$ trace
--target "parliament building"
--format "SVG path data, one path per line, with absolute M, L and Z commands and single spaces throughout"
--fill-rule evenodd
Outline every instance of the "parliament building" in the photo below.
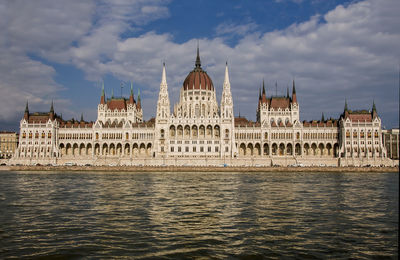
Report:
M 221 99 L 218 104 L 215 85 L 207 72 L 202 69 L 198 48 L 194 67 L 184 80 L 179 95 L 179 102 L 171 109 L 165 64 L 163 66 L 155 118 L 144 122 L 140 93 L 135 100 L 132 85 L 129 98 L 111 96 L 107 99 L 103 86 L 95 122 L 87 122 L 83 120 L 65 120 L 53 111 L 53 102 L 49 113 L 30 112 L 27 103 L 24 116 L 20 122 L 19 145 L 12 160 L 16 163 L 28 165 L 36 164 L 79 165 L 121 165 L 144 166 L 148 165 L 161 166 L 173 165 L 180 166 L 289 166 L 361 166 L 394 165 L 393 161 L 387 158 L 387 153 L 382 141 L 381 120 L 373 103 L 371 111 L 363 110 L 356 111 L 349 109 L 346 102 L 342 115 L 337 119 L 310 121 L 300 121 L 300 106 L 297 99 L 294 80 L 290 96 L 288 89 L 286 96 L 267 96 L 264 85 L 259 93 L 255 122 L 250 121 L 243 117 L 235 117 L 228 67 L 226 63 Z

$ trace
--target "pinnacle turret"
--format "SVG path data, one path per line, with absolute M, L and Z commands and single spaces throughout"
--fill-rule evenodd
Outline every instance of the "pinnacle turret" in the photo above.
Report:
M 197 55 L 195 65 L 196 68 L 201 68 L 201 62 L 199 52 L 199 43 L 197 46 Z
M 25 113 L 28 113 L 29 115 L 28 101 L 26 103 Z
M 51 103 L 50 113 L 53 113 L 54 114 L 53 99 Z
M 297 98 L 295 86 L 295 82 L 293 78 L 292 94 L 292 101 L 293 103 L 297 103 Z
M 165 63 L 164 61 L 163 66 L 162 75 L 161 84 L 165 84 L 166 86 L 167 82 L 166 77 L 166 72 Z

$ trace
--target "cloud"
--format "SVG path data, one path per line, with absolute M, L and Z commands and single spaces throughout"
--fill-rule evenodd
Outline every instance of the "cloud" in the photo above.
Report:
M 274 82 L 278 81 L 278 94 L 284 94 L 295 77 L 302 119 L 318 119 L 323 111 L 326 116 L 338 117 L 343 109 L 344 98 L 347 98 L 350 108 L 371 108 L 373 98 L 378 106 L 378 111 L 387 124 L 398 125 L 398 89 L 397 85 L 400 33 L 398 15 L 400 8 L 400 2 L 395 0 L 367 0 L 344 6 L 340 5 L 324 15 L 315 15 L 305 22 L 293 24 L 285 29 L 263 33 L 258 25 L 250 20 L 240 24 L 228 21 L 214 28 L 215 36 L 200 39 L 200 52 L 203 66 L 213 80 L 218 96 L 221 95 L 225 61 L 229 62 L 232 89 L 235 105 L 235 115 L 238 111 L 254 120 L 259 87 L 264 77 L 267 86 L 267 95 L 275 93 Z M 33 3 L 26 10 L 20 7 L 27 2 L 7 2 L 0 4 L 0 28 L 8 36 L 0 39 L 0 54 L 3 58 L 0 64 L 1 92 L 12 94 L 7 104 L 20 104 L 12 111 L 0 102 L 0 108 L 6 111 L 2 116 L 3 120 L 15 118 L 15 109 L 22 111 L 27 97 L 38 105 L 57 93 L 60 88 L 54 80 L 54 68 L 30 57 L 30 52 L 45 60 L 73 65 L 83 71 L 87 79 L 95 82 L 109 74 L 120 80 L 133 80 L 135 88 L 139 85 L 144 87 L 142 93 L 145 118 L 154 116 L 161 74 L 162 61 L 166 61 L 169 90 L 172 103 L 177 101 L 182 83 L 194 65 L 197 41 L 193 39 L 179 44 L 170 33 L 142 32 L 142 25 L 158 19 L 164 19 L 170 15 L 165 1 L 122 1 L 80 2 L 67 1 L 62 3 L 68 8 L 53 7 L 62 11 L 52 10 L 52 0 L 43 4 Z M 226 44 L 229 37 L 238 37 L 239 41 L 234 46 Z M 74 101 L 66 101 L 59 109 L 63 111 L 76 109 L 67 106 Z M 23 31 L 28 32 L 28 37 L 24 37 Z
M 219 24 L 215 29 L 216 35 L 219 36 L 231 37 L 238 36 L 244 36 L 255 31 L 256 30 L 258 26 L 256 23 L 252 22 L 245 23 L 241 24 L 237 24 L 232 22 L 226 22 Z
M 76 113 L 72 101 L 59 96 L 60 90 L 68 86 L 61 86 L 55 82 L 56 71 L 49 63 L 69 64 L 82 69 L 90 79 L 97 79 L 110 71 L 101 64 L 113 56 L 122 33 L 135 30 L 135 26 L 145 24 L 150 21 L 168 16 L 168 9 L 161 5 L 168 1 L 127 1 L 123 0 L 115 1 L 81 1 L 77 0 L 63 1 L 40 0 L 42 1 L 0 1 L 0 29 L 4 37 L 0 37 L 0 89 L 2 94 L 0 98 L 0 108 L 2 112 L 0 116 L 0 123 L 19 119 L 28 99 L 32 109 L 47 111 L 52 98 L 56 100 L 58 109 L 69 115 Z M 91 68 L 96 71 L 90 73 Z

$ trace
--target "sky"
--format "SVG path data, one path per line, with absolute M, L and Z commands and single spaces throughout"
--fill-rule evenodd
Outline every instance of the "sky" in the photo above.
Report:
M 95 121 L 103 82 L 108 98 L 113 90 L 115 95 L 128 97 L 131 81 L 136 95 L 140 89 L 144 119 L 147 120 L 155 116 L 157 98 L 161 79 L 162 63 L 166 63 L 167 78 L 171 107 L 178 101 L 180 89 L 185 78 L 194 67 L 197 44 L 199 44 L 202 66 L 212 78 L 218 99 L 221 95 L 225 65 L 228 61 L 235 116 L 239 114 L 255 121 L 259 89 L 265 80 L 267 96 L 285 94 L 295 80 L 301 120 L 320 120 L 322 115 L 338 119 L 343 110 L 346 99 L 350 110 L 371 110 L 374 101 L 385 129 L 399 128 L 400 27 L 400 0 L 366 0 L 362 1 L 340 0 L 229 0 L 213 1 L 143 0 L 89 1 L 73 0 L 65 1 L 43 0 L 31 1 L 0 1 L 0 130 L 18 130 L 27 100 L 31 112 L 47 112 L 53 100 L 55 112 L 62 115 L 64 119 L 76 118 Z

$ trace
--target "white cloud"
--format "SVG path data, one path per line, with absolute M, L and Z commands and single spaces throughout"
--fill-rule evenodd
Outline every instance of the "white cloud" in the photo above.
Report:
M 278 93 L 286 93 L 286 85 L 291 86 L 292 79 L 296 77 L 297 91 L 303 119 L 319 118 L 322 111 L 327 116 L 337 116 L 342 110 L 346 96 L 351 108 L 370 108 L 374 99 L 384 120 L 398 120 L 398 96 L 397 81 L 400 34 L 398 14 L 400 10 L 400 2 L 395 0 L 368 0 L 345 6 L 339 6 L 325 15 L 315 15 L 306 22 L 292 25 L 285 29 L 264 33 L 257 33 L 258 26 L 251 21 L 241 24 L 227 22 L 215 28 L 218 37 L 200 40 L 202 64 L 212 78 L 220 96 L 225 60 L 229 62 L 232 88 L 235 104 L 235 110 L 254 119 L 259 86 L 264 77 L 269 95 L 274 92 L 274 83 L 278 80 Z M 53 79 L 55 71 L 49 66 L 31 60 L 26 54 L 32 52 L 41 57 L 52 61 L 69 63 L 84 71 L 88 79 L 95 81 L 109 73 L 122 80 L 134 80 L 134 85 L 147 86 L 142 92 L 144 97 L 143 104 L 146 119 L 153 116 L 160 82 L 162 60 L 167 62 L 167 78 L 172 102 L 177 100 L 182 82 L 194 64 L 197 41 L 193 39 L 183 43 L 176 43 L 172 35 L 144 32 L 136 37 L 123 38 L 122 34 L 133 30 L 139 32 L 140 26 L 156 19 L 167 17 L 169 13 L 164 1 L 103 1 L 95 7 L 90 1 L 77 12 L 75 6 L 62 12 L 75 13 L 73 20 L 54 19 L 51 9 L 34 10 L 35 17 L 28 12 L 18 13 L 17 17 L 23 17 L 28 21 L 12 21 L 8 18 L 1 20 L 10 7 L 0 5 L 0 26 L 7 29 L 8 40 L 0 39 L 1 51 L 14 51 L 13 57 L 5 57 L 10 66 L 6 64 L 0 65 L 0 78 L 6 78 L 8 83 L 0 82 L 2 93 L 15 85 L 20 96 L 25 95 L 23 82 L 33 77 L 31 88 L 26 89 L 26 95 L 40 103 L 59 88 Z M 235 46 L 231 47 L 224 42 L 233 35 L 242 37 Z M 11 65 L 32 72 L 26 75 L 22 72 L 8 75 L 11 69 Z M 31 39 L 24 41 L 23 32 L 32 30 Z M 16 112 L 8 111 L 3 114 L 3 119 L 11 118 Z M 30 24 L 29 20 L 35 19 L 39 20 Z M 50 42 L 41 42 L 40 37 Z M 67 1 L 72 4 L 81 4 Z
M 236 36 L 244 36 L 255 31 L 256 30 L 258 26 L 257 24 L 253 22 L 249 22 L 241 24 L 237 24 L 232 22 L 226 22 L 219 24 L 215 29 L 216 34 L 219 36 L 231 37 Z

